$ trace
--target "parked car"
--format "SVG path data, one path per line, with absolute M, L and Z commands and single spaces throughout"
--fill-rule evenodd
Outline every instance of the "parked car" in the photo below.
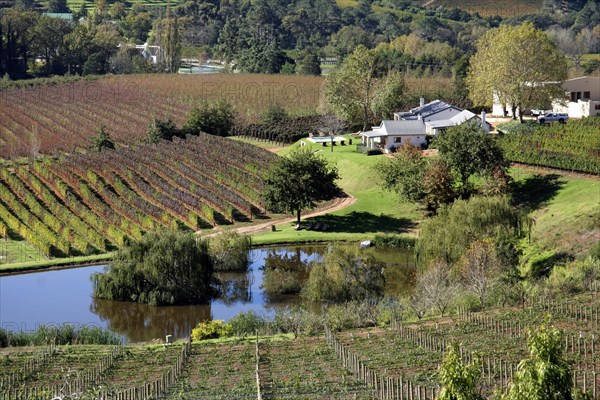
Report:
M 553 122 L 566 123 L 569 118 L 568 114 L 566 113 L 547 113 L 549 114 L 542 115 L 538 117 L 538 121 L 540 124 L 549 123 Z

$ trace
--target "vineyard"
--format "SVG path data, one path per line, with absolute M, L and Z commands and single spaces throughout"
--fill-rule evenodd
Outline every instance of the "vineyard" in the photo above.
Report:
M 169 227 L 195 230 L 251 220 L 265 211 L 260 196 L 263 184 L 261 174 L 277 156 L 263 149 L 215 136 L 203 134 L 154 145 L 148 144 L 137 147 L 87 154 L 75 154 L 56 161 L 45 159 L 29 165 L 16 165 L 0 169 L 0 232 L 12 238 L 21 238 L 26 240 L 46 256 L 65 256 L 101 253 L 121 245 L 129 238 L 140 239 L 145 231 L 154 231 Z
M 51 346 L 47 348 L 5 349 L 0 351 L 0 399 L 18 399 L 63 389 L 63 393 L 74 393 L 83 390 L 114 400 L 156 398 L 155 394 L 161 392 L 166 399 L 225 398 L 298 398 L 302 399 L 343 398 L 419 399 L 430 400 L 439 394 L 438 366 L 449 343 L 458 341 L 462 358 L 469 362 L 479 360 L 481 393 L 491 399 L 497 390 L 505 391 L 514 377 L 518 362 L 529 354 L 526 345 L 527 331 L 542 323 L 547 312 L 552 315 L 552 323 L 563 331 L 563 353 L 572 368 L 574 385 L 590 393 L 594 399 L 600 398 L 599 353 L 600 341 L 598 337 L 600 302 L 596 292 L 564 299 L 532 298 L 523 308 L 502 308 L 476 314 L 460 309 L 448 317 L 412 323 L 393 321 L 389 327 L 333 332 L 326 330 L 325 335 L 295 338 L 280 336 L 231 340 L 227 342 L 180 344 L 169 346 Z
M 92 143 L 92 138 L 103 125 L 116 143 L 127 144 L 139 142 L 140 138 L 145 136 L 152 118 L 171 118 L 178 126 L 182 125 L 190 109 L 202 102 L 224 99 L 231 103 L 236 111 L 238 123 L 255 122 L 260 114 L 273 104 L 281 104 L 289 113 L 314 114 L 320 100 L 322 79 L 318 77 L 303 77 L 233 74 L 187 75 L 161 75 L 117 76 L 94 80 L 83 80 L 62 84 L 0 90 L 0 158 L 35 157 L 40 153 L 49 154 L 88 148 Z
M 483 16 L 490 16 L 497 15 L 503 17 L 515 17 L 539 12 L 543 2 L 539 0 L 532 1 L 528 0 L 513 0 L 506 2 L 500 2 L 488 0 L 470 0 L 466 1 L 446 0 L 435 0 L 426 2 L 431 6 L 441 5 L 450 8 L 457 8 L 472 13 L 478 13 Z
M 498 140 L 504 150 L 506 158 L 511 161 L 540 166 L 544 166 L 574 171 L 579 171 L 594 174 L 600 174 L 600 129 L 600 117 L 593 117 L 577 121 L 570 121 L 566 124 L 555 124 L 548 126 L 533 124 L 517 126 L 513 122 L 503 125 L 499 125 L 498 129 L 507 133 Z

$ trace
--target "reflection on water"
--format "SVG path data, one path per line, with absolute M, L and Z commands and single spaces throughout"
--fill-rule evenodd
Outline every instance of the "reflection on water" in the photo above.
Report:
M 202 321 L 213 319 L 227 320 L 241 312 L 253 311 L 268 318 L 274 316 L 277 309 L 300 303 L 301 299 L 296 295 L 266 296 L 261 288 L 265 263 L 286 263 L 293 259 L 303 263 L 318 259 L 327 250 L 327 246 L 297 246 L 286 248 L 255 249 L 251 251 L 248 273 L 222 273 L 216 274 L 221 295 L 209 304 L 192 306 L 168 306 L 158 307 L 135 303 L 96 299 L 92 298 L 91 274 L 103 270 L 101 266 L 42 272 L 4 277 L 0 277 L 0 323 L 3 328 L 13 330 L 34 330 L 38 324 L 69 324 L 103 326 L 125 336 L 132 341 L 146 341 L 170 334 L 178 338 L 188 336 L 192 328 Z M 391 295 L 398 294 L 410 287 L 414 269 L 410 251 L 378 250 L 375 256 L 386 263 L 386 294 Z
M 191 330 L 201 321 L 209 320 L 211 316 L 211 305 L 193 306 L 172 306 L 158 307 L 145 304 L 97 299 L 92 298 L 90 307 L 90 311 L 98 315 L 102 320 L 107 322 L 107 326 L 110 330 L 126 336 L 132 341 L 146 341 L 156 338 L 163 338 L 167 333 L 179 338 L 189 336 Z

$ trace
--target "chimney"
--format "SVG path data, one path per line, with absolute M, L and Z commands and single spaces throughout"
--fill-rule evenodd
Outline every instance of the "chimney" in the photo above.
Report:
M 425 101 L 424 97 L 420 97 L 420 107 L 421 107 L 425 105 Z
M 482 126 L 483 130 L 487 133 L 489 133 L 489 129 L 487 124 L 486 121 L 486 114 L 485 110 L 482 110 L 481 115 Z

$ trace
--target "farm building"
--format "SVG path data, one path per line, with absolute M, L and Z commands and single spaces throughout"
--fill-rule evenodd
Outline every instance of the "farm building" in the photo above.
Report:
M 567 80 L 561 84 L 565 92 L 565 97 L 555 99 L 551 105 L 540 105 L 540 108 L 547 109 L 557 113 L 568 113 L 569 117 L 574 118 L 579 118 L 597 115 L 600 115 L 600 78 L 596 77 L 585 76 Z M 501 104 L 495 95 L 494 100 L 492 114 L 495 116 L 503 116 L 512 117 L 512 112 L 509 105 L 505 105 Z
M 481 122 L 486 133 L 490 131 L 491 126 L 485 119 L 485 113 L 480 117 L 470 111 L 461 109 L 438 100 L 425 104 L 421 101 L 422 105 L 407 112 L 399 112 L 394 114 L 395 120 L 383 120 L 379 126 L 374 126 L 371 131 L 361 132 L 362 145 L 370 149 L 377 148 L 390 152 L 401 145 L 409 142 L 414 146 L 425 148 L 428 142 L 428 138 L 434 137 L 450 127 L 460 125 L 465 122 L 476 119 Z
M 564 82 L 563 87 L 566 92 L 566 102 L 556 101 L 552 104 L 553 112 L 568 113 L 569 117 L 574 118 L 579 118 L 600 115 L 600 77 L 595 77 L 586 76 L 570 79 Z

